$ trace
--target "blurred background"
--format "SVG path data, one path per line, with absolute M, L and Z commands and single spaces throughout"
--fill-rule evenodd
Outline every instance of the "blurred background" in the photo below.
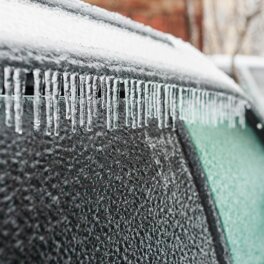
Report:
M 185 40 L 190 42 L 199 49 L 208 54 L 227 54 L 231 55 L 235 52 L 250 55 L 262 55 L 264 51 L 263 39 L 264 40 L 263 32 L 264 28 L 263 1 L 255 0 L 147 0 L 124 0 L 120 1 L 116 0 L 84 0 L 88 2 L 112 11 L 118 12 L 135 20 L 151 26 L 159 30 L 170 33 Z

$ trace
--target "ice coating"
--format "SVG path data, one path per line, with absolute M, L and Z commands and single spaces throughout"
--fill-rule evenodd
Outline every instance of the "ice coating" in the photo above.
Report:
M 152 120 L 156 120 L 157 124 L 160 129 L 167 128 L 177 129 L 177 119 L 190 123 L 199 123 L 209 126 L 217 126 L 226 122 L 231 129 L 237 126 L 245 128 L 245 108 L 247 102 L 238 97 L 228 94 L 213 91 L 197 89 L 191 86 L 181 86 L 173 84 L 167 84 L 155 82 L 146 82 L 142 80 L 130 79 L 124 79 L 112 76 L 104 76 L 101 78 L 93 74 L 63 73 L 57 71 L 33 69 L 34 83 L 33 107 L 34 115 L 34 119 L 33 126 L 34 130 L 39 131 L 41 124 L 41 100 L 42 96 L 45 98 L 46 108 L 46 134 L 51 136 L 54 127 L 53 135 L 59 136 L 60 110 L 60 99 L 65 100 L 66 109 L 72 112 L 64 117 L 71 120 L 71 129 L 74 134 L 79 129 L 85 129 L 91 132 L 97 121 L 96 117 L 99 110 L 106 119 L 106 129 L 111 130 L 123 126 L 131 127 L 134 129 L 148 126 Z M 9 67 L 5 67 L 4 72 L 5 103 L 6 121 L 6 126 L 12 126 L 14 117 L 15 131 L 20 134 L 22 133 L 23 102 L 24 95 L 23 88 L 26 82 L 26 73 L 24 69 Z M 124 124 L 119 121 L 119 112 L 124 109 L 126 116 Z M 125 98 L 120 98 L 120 91 L 121 85 L 124 90 Z M 98 108 L 101 98 L 105 96 L 105 102 Z M 43 82 L 45 87 L 45 96 L 41 94 L 41 87 L 43 87 Z M 124 100 L 125 108 L 120 108 L 120 100 Z M 62 82 L 64 85 L 64 96 L 61 96 Z M 67 107 L 67 102 L 70 98 L 70 103 Z M 101 93 L 98 92 L 101 87 Z
M 78 74 L 76 73 L 72 73 L 70 77 L 71 93 L 71 118 L 72 128 L 72 132 L 75 133 L 77 129 L 77 112 L 78 94 Z
M 143 99 L 144 87 L 144 83 L 142 81 L 138 81 L 137 84 L 137 115 L 138 113 L 137 125 L 138 127 L 142 127 L 143 119 Z
M 98 76 L 95 75 L 93 78 L 93 88 L 92 86 L 93 94 L 93 117 L 96 118 L 97 116 L 97 103 L 98 87 Z
M 118 128 L 119 110 L 120 92 L 120 80 L 116 78 L 114 79 L 113 88 L 113 128 L 116 129 Z
M 63 79 L 64 95 L 65 99 L 66 113 L 66 119 L 70 119 L 71 115 L 70 100 L 70 73 L 68 72 L 64 72 L 63 75 Z
M 100 77 L 101 91 L 101 97 L 102 109 L 104 110 L 106 107 L 106 87 L 107 89 L 106 84 L 106 76 L 102 76 Z
M 112 77 L 108 77 L 106 78 L 107 92 L 107 129 L 110 130 L 112 129 L 113 110 L 112 99 L 112 91 L 113 79 Z
M 131 82 L 130 100 L 131 106 L 131 115 L 132 123 L 132 127 L 134 130 L 137 126 L 137 121 L 136 116 L 137 110 L 136 91 L 137 81 L 133 79 Z
M 4 78 L 5 96 L 5 122 L 6 126 L 11 126 L 12 124 L 12 111 L 13 103 L 12 96 L 14 92 L 13 75 L 13 68 L 8 66 L 4 68 Z
M 124 125 L 134 129 L 143 127 L 156 120 L 158 127 L 176 129 L 178 119 L 192 123 L 199 123 L 210 126 L 227 123 L 230 128 L 237 126 L 245 127 L 245 97 L 234 82 L 220 71 L 197 50 L 177 38 L 147 28 L 137 23 L 77 1 L 73 3 L 54 0 L 1 0 L 0 5 L 0 15 L 1 19 L 0 32 L 0 94 L 5 93 L 5 122 L 7 126 L 15 125 L 15 130 L 22 134 L 23 101 L 26 88 L 26 77 L 24 68 L 34 76 L 34 116 L 33 127 L 37 132 L 41 128 L 41 97 L 45 98 L 46 118 L 46 133 L 59 136 L 60 110 L 60 101 L 65 100 L 66 119 L 71 120 L 71 129 L 74 134 L 79 128 L 92 131 L 98 120 L 98 112 L 101 110 L 106 119 L 106 129 L 111 130 Z M 124 92 L 126 118 L 123 125 L 119 118 L 121 96 Z
M 60 107 L 59 100 L 61 84 L 61 76 L 59 72 L 57 71 L 56 70 L 53 74 L 52 78 L 53 94 L 53 111 L 54 129 L 54 135 L 57 136 L 59 135 L 59 131 L 60 115 Z
M 161 76 L 165 75 L 169 78 L 170 75 L 187 76 L 191 79 L 203 80 L 204 83 L 213 84 L 221 90 L 223 86 L 230 92 L 235 91 L 239 94 L 243 94 L 235 83 L 218 69 L 207 59 L 199 52 L 181 40 L 165 34 L 159 33 L 160 39 L 154 37 L 148 34 L 145 27 L 131 21 L 131 27 L 140 28 L 147 34 L 139 34 L 140 29 L 134 31 L 126 27 L 122 27 L 121 18 L 117 18 L 114 24 L 106 19 L 102 20 L 93 18 L 88 11 L 94 8 L 88 5 L 85 9 L 85 4 L 75 1 L 75 10 L 80 10 L 81 15 L 76 12 L 71 12 L 62 4 L 50 0 L 53 4 L 42 4 L 37 1 L 13 0 L 14 1 L 2 0 L 0 3 L 0 15 L 1 19 L 0 34 L 0 44 L 9 47 L 11 51 L 21 51 L 34 50 L 36 58 L 39 50 L 51 54 L 54 50 L 59 51 L 63 55 L 81 58 L 85 61 L 89 62 L 90 56 L 99 56 L 102 60 L 119 61 L 126 61 L 128 65 L 134 65 L 134 69 L 139 65 L 145 68 L 154 69 L 154 74 Z M 108 12 L 98 10 L 97 14 L 100 18 L 100 13 L 107 13 Z M 75 66 L 77 67 L 82 64 L 76 59 Z M 57 62 L 57 58 L 50 59 L 53 64 Z M 122 65 L 120 65 L 118 71 L 122 71 Z M 33 61 L 41 60 L 40 56 Z M 55 6 L 60 4 L 61 8 Z
M 168 128 L 169 127 L 170 109 L 171 104 L 170 101 L 170 91 L 171 87 L 170 85 L 166 85 L 165 88 L 165 99 L 164 103 L 165 111 L 165 128 Z M 172 100 L 172 97 L 171 98 Z
M 148 81 L 145 86 L 145 96 L 144 94 L 145 102 L 145 126 L 148 126 L 148 121 L 150 109 L 149 101 L 150 97 L 150 85 L 151 85 Z
M 79 76 L 80 80 L 80 126 L 81 128 L 84 127 L 85 123 L 86 107 L 86 101 L 85 90 L 85 86 L 86 76 L 82 74 L 82 75 Z
M 33 72 L 34 80 L 34 99 L 33 103 L 34 113 L 34 130 L 39 131 L 41 122 L 41 91 L 43 74 L 41 70 L 37 69 L 36 68 Z
M 93 96 L 92 85 L 92 80 L 93 82 L 92 74 L 91 76 L 90 74 L 86 76 L 86 93 L 87 111 L 87 131 L 91 131 L 93 127 L 92 124 L 93 120 L 92 107 Z
M 126 112 L 126 126 L 129 127 L 131 123 L 131 113 L 130 96 L 131 84 L 130 80 L 126 79 L 124 83 L 125 87 L 125 96 Z
M 22 134 L 22 126 L 23 106 L 23 83 L 25 79 L 25 71 L 22 69 L 16 69 L 15 68 L 13 77 L 14 85 L 14 112 L 15 128 L 15 132 L 19 134 Z

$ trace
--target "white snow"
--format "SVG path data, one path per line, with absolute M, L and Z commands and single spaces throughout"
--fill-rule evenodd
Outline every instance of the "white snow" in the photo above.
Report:
M 234 82 L 225 75 L 219 70 L 200 53 L 189 45 L 178 39 L 171 36 L 167 36 L 168 41 L 172 43 L 174 47 L 150 37 L 141 35 L 105 22 L 92 19 L 89 15 L 85 16 L 62 10 L 61 8 L 54 8 L 37 3 L 32 3 L 25 0 L 1 0 L 0 5 L 0 15 L 1 19 L 0 30 L 0 45 L 7 45 L 15 48 L 24 47 L 22 48 L 31 47 L 41 50 L 58 50 L 62 53 L 79 54 L 77 56 L 93 54 L 110 54 L 117 60 L 121 58 L 129 62 L 139 62 L 144 65 L 149 66 L 154 66 L 162 70 L 166 69 L 176 73 L 188 74 L 189 76 L 207 80 L 221 84 L 239 90 Z M 81 7 L 85 4 L 74 1 L 72 5 Z M 116 15 L 116 24 L 120 16 Z
M 66 110 L 66 119 L 71 119 L 72 133 L 76 132 L 79 123 L 81 128 L 91 131 L 96 122 L 99 103 L 98 92 L 101 87 L 101 97 L 102 111 L 106 107 L 106 122 L 108 130 L 117 129 L 120 125 L 119 115 L 120 93 L 120 83 L 124 83 L 126 99 L 126 126 L 130 126 L 134 129 L 149 125 L 150 119 L 157 118 L 159 129 L 171 127 L 175 130 L 178 118 L 187 122 L 215 126 L 227 122 L 232 129 L 238 123 L 241 127 L 245 127 L 245 108 L 246 102 L 240 97 L 226 93 L 226 89 L 243 97 L 239 87 L 228 77 L 214 66 L 206 57 L 190 45 L 174 37 L 160 33 L 123 18 L 119 15 L 110 14 L 106 12 L 88 5 L 82 10 L 84 4 L 78 1 L 71 2 L 68 0 L 62 4 L 55 0 L 39 0 L 34 2 L 27 0 L 0 0 L 0 49 L 5 46 L 17 52 L 32 49 L 36 51 L 58 51 L 62 54 L 69 54 L 73 56 L 87 58 L 91 55 L 99 55 L 101 59 L 105 56 L 112 58 L 117 68 L 122 68 L 118 63 L 119 59 L 135 65 L 140 69 L 140 65 L 149 68 L 153 67 L 161 72 L 167 72 L 183 79 L 182 85 L 163 81 L 156 82 L 130 78 L 123 80 L 121 76 L 100 76 L 101 73 L 95 74 L 88 73 L 66 72 L 60 73 L 56 69 L 48 70 L 34 69 L 34 129 L 39 131 L 41 119 L 41 94 L 42 82 L 45 82 L 46 120 L 46 134 L 51 135 L 53 126 L 53 132 L 56 137 L 59 133 L 60 116 L 59 99 L 63 82 Z M 22 133 L 23 99 L 25 88 L 25 71 L 19 68 L 15 68 L 4 65 L 4 71 L 6 118 L 6 125 L 12 126 L 14 111 L 15 129 L 17 133 Z M 205 82 L 219 85 L 219 92 L 202 89 L 200 83 Z M 42 4 L 45 3 L 59 4 L 58 8 Z M 91 14 L 100 16 L 101 20 L 93 19 Z M 195 88 L 191 82 L 194 78 L 197 83 Z M 36 60 L 41 59 L 36 53 Z M 80 112 L 78 121 L 78 108 Z M 80 10 L 80 15 L 75 11 Z M 110 23 L 105 22 L 110 19 Z

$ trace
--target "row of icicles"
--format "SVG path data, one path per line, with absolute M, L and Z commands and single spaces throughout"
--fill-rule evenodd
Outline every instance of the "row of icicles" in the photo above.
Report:
M 158 125 L 159 129 L 171 127 L 176 130 L 177 119 L 183 120 L 191 123 L 200 123 L 210 126 L 215 126 L 227 122 L 230 128 L 234 128 L 238 123 L 243 129 L 245 126 L 245 110 L 246 102 L 232 95 L 190 87 L 182 87 L 175 85 L 153 82 L 146 82 L 134 79 L 125 79 L 108 76 L 99 76 L 88 74 L 82 74 L 65 72 L 61 73 L 57 71 L 45 70 L 33 69 L 34 85 L 33 105 L 34 117 L 34 130 L 39 132 L 41 124 L 41 106 L 42 98 L 45 98 L 46 118 L 46 134 L 51 135 L 53 130 L 54 135 L 59 135 L 60 113 L 60 105 L 59 100 L 63 88 L 66 110 L 66 119 L 70 119 L 72 132 L 75 133 L 79 124 L 80 128 L 86 128 L 87 131 L 91 131 L 96 120 L 98 111 L 98 105 L 100 102 L 102 110 L 106 112 L 106 125 L 108 130 L 118 129 L 119 123 L 120 86 L 124 87 L 125 97 L 125 108 L 126 114 L 125 125 L 134 129 L 149 125 L 149 121 L 154 118 L 158 119 Z M 26 71 L 22 69 L 10 67 L 4 67 L 3 75 L 5 94 L 5 122 L 7 126 L 15 125 L 15 131 L 20 134 L 22 133 L 23 106 L 26 83 Z M 99 89 L 101 92 L 101 100 L 98 100 Z M 43 91 L 44 83 L 45 85 L 45 96 Z

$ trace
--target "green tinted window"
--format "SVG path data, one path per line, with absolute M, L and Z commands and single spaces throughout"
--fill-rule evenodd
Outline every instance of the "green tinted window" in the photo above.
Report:
M 203 127 L 198 125 L 188 125 L 188 129 L 190 133 L 207 176 L 225 231 L 231 251 L 232 257 L 235 264 L 264 263 L 264 147 L 261 141 L 257 137 L 249 126 L 244 130 L 239 128 L 233 129 L 229 129 L 225 126 L 214 128 Z

